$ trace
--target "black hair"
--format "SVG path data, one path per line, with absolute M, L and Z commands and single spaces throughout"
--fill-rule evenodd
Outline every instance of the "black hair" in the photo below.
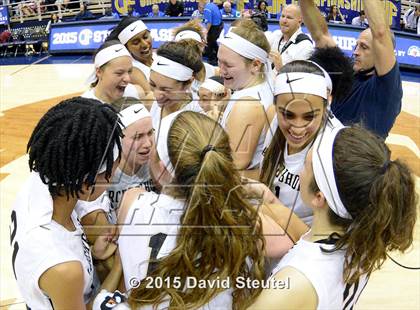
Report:
M 127 16 L 123 18 L 122 18 L 120 22 L 118 24 L 109 34 L 105 41 L 116 40 L 118 40 L 119 42 L 118 36 L 126 27 L 135 22 L 139 20 L 139 17 Z
M 252 13 L 251 18 L 252 22 L 253 20 L 254 22 L 261 31 L 267 31 L 268 29 L 268 25 L 267 18 L 264 12 L 260 11 L 255 11 L 257 12 Z
M 262 3 L 265 3 L 266 7 L 265 11 L 266 9 L 267 11 L 268 3 L 268 2 L 264 0 L 260 0 L 259 2 L 258 0 L 257 9 L 260 10 L 261 10 L 261 7 Z
M 337 47 L 316 48 L 310 58 L 310 59 L 318 64 L 328 72 L 331 78 L 332 82 L 333 89 L 331 94 L 335 100 L 339 101 L 345 98 L 351 91 L 354 77 L 354 75 L 351 59 L 345 55 L 341 49 Z
M 29 167 L 31 171 L 38 172 L 43 182 L 48 185 L 49 191 L 53 197 L 62 195 L 64 191 L 67 196 L 79 197 L 77 193 L 83 193 L 82 189 L 83 183 L 90 187 L 95 184 L 98 170 L 102 164 L 106 163 L 106 176 L 107 181 L 111 176 L 112 169 L 114 162 L 113 150 L 116 143 L 120 152 L 122 132 L 119 125 L 119 120 L 115 110 L 110 105 L 104 104 L 96 100 L 79 97 L 75 97 L 63 101 L 50 109 L 40 120 L 32 133 L 27 146 L 27 151 L 29 155 Z
M 222 77 L 218 76 L 213 76 L 208 79 L 210 79 L 215 81 L 223 85 L 224 85 L 224 79 Z

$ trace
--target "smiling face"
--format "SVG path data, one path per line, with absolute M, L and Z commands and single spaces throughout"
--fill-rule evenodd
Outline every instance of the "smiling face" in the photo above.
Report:
M 373 40 L 372 34 L 370 29 L 365 29 L 360 35 L 357 41 L 355 49 L 353 53 L 354 62 L 353 67 L 354 72 L 358 72 L 362 70 L 366 70 L 374 67 L 375 63 L 374 57 L 374 53 L 372 48 Z
M 96 69 L 96 73 L 98 80 L 98 82 L 95 88 L 96 89 L 95 93 L 99 93 L 102 100 L 110 103 L 123 97 L 124 92 L 126 87 L 130 81 L 130 75 L 132 71 L 132 58 L 128 56 L 122 56 L 114 59 L 110 61 L 101 67 Z
M 294 154 L 304 149 L 315 137 L 321 125 L 325 109 L 324 99 L 317 96 L 305 94 L 281 94 L 276 97 L 276 111 L 280 130 L 287 140 L 288 146 L 289 154 Z
M 127 42 L 126 46 L 129 51 L 133 57 L 135 59 L 143 63 L 147 64 L 152 61 L 152 38 L 149 30 L 144 30 L 133 37 Z
M 185 100 L 186 95 L 186 91 L 189 89 L 190 83 L 185 83 L 165 76 L 155 71 L 151 70 L 149 82 L 151 88 L 154 94 L 154 96 L 160 108 L 169 107 L 180 102 L 181 101 Z
M 154 130 L 152 126 L 152 121 L 151 117 L 147 117 L 139 120 L 128 126 L 124 131 L 124 137 L 122 140 L 122 164 L 126 165 L 132 169 L 131 173 L 135 173 L 140 167 L 148 162 L 150 157 L 151 150 L 153 146 L 154 142 Z
M 222 44 L 219 48 L 218 55 L 218 61 L 220 70 L 220 74 L 224 81 L 224 86 L 233 90 L 237 90 L 245 88 L 252 84 L 258 73 L 259 75 L 259 68 L 260 66 L 259 61 L 254 60 L 251 64 L 246 59 Z

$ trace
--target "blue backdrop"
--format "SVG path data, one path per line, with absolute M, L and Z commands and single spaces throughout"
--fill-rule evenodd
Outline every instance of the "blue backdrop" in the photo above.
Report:
M 49 48 L 51 53 L 82 52 L 89 53 L 95 51 L 105 39 L 109 31 L 117 24 L 118 20 L 112 21 L 91 21 L 53 24 L 51 29 L 49 41 Z M 395 32 L 396 40 L 396 47 L 395 52 L 399 63 L 404 65 L 417 66 L 420 70 L 420 36 L 412 35 L 399 32 Z M 186 19 L 176 19 L 143 19 L 150 30 L 153 38 L 153 47 L 156 48 L 161 44 L 171 39 L 172 28 L 185 22 Z M 329 30 L 338 45 L 346 54 L 350 56 L 356 44 L 357 37 L 362 29 L 350 26 L 336 25 L 330 25 Z M 278 22 L 274 20 L 269 22 L 269 31 L 274 31 L 279 29 Z M 227 31 L 231 21 L 225 21 L 225 31 Z M 303 32 L 308 32 L 304 27 Z
M 9 24 L 9 17 L 8 10 L 6 6 L 0 6 L 0 25 Z

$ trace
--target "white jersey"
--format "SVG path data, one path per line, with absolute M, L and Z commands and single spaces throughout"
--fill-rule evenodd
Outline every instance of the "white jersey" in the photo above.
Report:
M 110 184 L 106 191 L 94 201 L 83 201 L 79 200 L 76 205 L 75 210 L 79 218 L 81 219 L 86 215 L 97 210 L 103 210 L 107 215 L 109 222 L 113 224 L 117 224 L 117 209 L 124 193 L 129 189 L 135 187 L 141 187 L 148 191 L 154 190 L 153 182 L 149 173 L 149 165 L 144 165 L 132 176 L 125 174 L 118 166 Z
M 140 70 L 144 75 L 147 81 L 149 81 L 150 77 L 150 72 L 151 68 L 146 65 L 134 59 L 133 60 L 133 67 L 134 67 Z
M 149 262 L 149 260 L 158 259 L 168 255 L 175 248 L 180 226 L 180 219 L 184 210 L 184 201 L 175 199 L 165 194 L 157 194 L 153 192 L 146 192 L 137 200 L 133 203 L 127 213 L 126 220 L 126 225 L 123 225 L 118 242 L 121 259 L 124 275 L 125 285 L 127 289 L 131 288 L 133 283 L 133 277 L 137 280 L 143 280 L 150 272 L 154 268 L 154 264 Z M 201 309 L 230 309 L 232 302 L 231 289 L 227 289 L 219 294 Z M 168 306 L 168 301 L 159 307 L 159 309 L 164 308 Z
M 274 97 L 273 92 L 269 83 L 266 81 L 261 84 L 237 91 L 233 93 L 223 113 L 222 119 L 220 121 L 221 126 L 225 129 L 231 112 L 235 104 L 242 98 L 246 97 L 250 97 L 254 98 L 260 102 L 264 108 L 265 112 L 273 103 Z M 258 142 L 258 144 L 253 157 L 247 169 L 251 169 L 257 167 L 262 161 L 263 157 L 262 153 L 263 153 L 266 131 L 262 130 Z
M 161 117 L 162 109 L 158 104 L 156 101 L 154 101 L 150 110 L 150 112 L 152 119 L 153 128 L 158 131 L 161 120 Z M 205 113 L 204 111 L 196 100 L 193 100 L 179 110 L 177 111 L 191 111 L 201 113 Z
M 318 297 L 318 302 L 317 309 L 322 310 L 331 310 L 335 309 L 346 310 L 353 309 L 368 280 L 364 275 L 354 285 L 345 284 L 343 280 L 344 256 L 345 252 L 340 250 L 329 253 L 322 252 L 321 248 L 331 250 L 335 245 L 329 244 L 327 240 L 322 240 L 315 243 L 311 242 L 305 240 L 306 233 L 297 243 L 280 261 L 278 265 L 274 268 L 272 275 L 287 267 L 292 267 L 300 272 L 310 281 L 314 288 Z
M 123 97 L 132 97 L 138 99 L 140 99 L 139 94 L 137 90 L 133 84 L 128 84 L 124 91 Z M 83 94 L 80 96 L 84 98 L 95 99 L 103 103 L 108 103 L 106 102 L 105 102 L 96 97 L 94 89 L 96 88 L 91 88 L 83 93 Z
M 312 144 L 308 144 L 302 151 L 292 155 L 288 155 L 288 146 L 286 141 L 284 153 L 284 164 L 278 167 L 274 178 L 271 190 L 284 205 L 289 208 L 301 219 L 308 225 L 311 226 L 313 217 L 312 209 L 306 206 L 303 202 L 300 195 L 300 173 L 303 169 L 305 158 Z M 283 170 L 279 168 L 283 166 Z
M 11 222 L 11 242 L 13 249 L 12 261 L 16 279 L 23 298 L 30 309 L 53 309 L 51 299 L 39 288 L 39 279 L 46 270 L 56 265 L 72 261 L 79 261 L 83 268 L 84 278 L 83 294 L 85 303 L 89 302 L 99 284 L 94 275 L 94 271 L 90 249 L 85 235 L 75 213 L 71 213 L 71 218 L 76 229 L 71 232 L 52 219 L 53 209 L 53 201 L 47 186 L 41 180 L 38 173 L 32 172 L 29 178 L 18 195 L 12 209 Z

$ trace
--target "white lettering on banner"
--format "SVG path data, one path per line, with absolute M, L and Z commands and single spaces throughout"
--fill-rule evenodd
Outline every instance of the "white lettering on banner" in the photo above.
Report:
M 52 44 L 72 44 L 79 43 L 83 46 L 90 47 L 92 43 L 103 43 L 108 35 L 109 30 L 98 30 L 93 32 L 91 29 L 86 28 L 78 32 L 61 32 L 53 34 L 53 40 Z
M 77 42 L 78 40 L 78 33 L 76 32 L 63 32 L 61 33 L 54 33 L 53 36 L 53 44 L 73 44 Z
M 93 37 L 93 32 L 89 29 L 82 29 L 84 30 L 80 31 L 78 39 L 79 43 L 84 46 L 88 46 L 89 45 L 91 40 Z
M 151 29 L 151 35 L 154 41 L 157 42 L 166 42 L 171 40 L 172 38 L 172 29 L 167 29 L 161 28 L 163 29 Z
M 334 41 L 335 41 L 339 48 L 340 48 L 343 50 L 352 51 L 356 45 L 357 41 L 357 39 L 352 37 L 337 36 L 333 36 Z
M 93 41 L 96 43 L 100 43 L 104 42 L 110 31 L 106 30 L 102 30 L 104 31 L 95 31 L 93 37 Z

